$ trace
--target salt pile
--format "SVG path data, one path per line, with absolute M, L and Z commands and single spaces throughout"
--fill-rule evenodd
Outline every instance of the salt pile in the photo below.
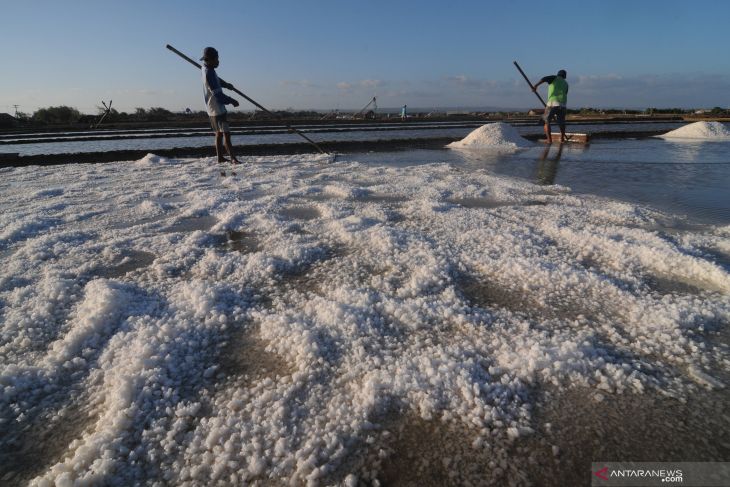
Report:
M 531 147 L 533 144 L 521 136 L 514 127 L 508 124 L 501 122 L 486 124 L 476 129 L 461 140 L 448 144 L 446 147 L 460 149 L 485 149 L 501 151 L 513 151 L 518 149 Z
M 135 162 L 136 164 L 141 165 L 151 165 L 164 164 L 168 164 L 172 161 L 170 159 L 150 153 L 148 153 L 141 159 Z
M 686 125 L 680 128 L 659 136 L 660 138 L 675 139 L 688 139 L 711 140 L 730 140 L 730 130 L 722 123 L 714 121 L 701 121 Z
M 316 156 L 253 158 L 234 177 L 222 178 L 213 159 L 162 162 L 150 164 L 109 163 L 17 168 L 1 172 L 0 187 L 0 478 L 3 485 L 354 485 L 378 485 L 383 473 L 426 450 L 439 477 L 455 485 L 521 485 L 525 483 L 523 445 L 547 427 L 535 401 L 541 389 L 563 394 L 582 387 L 597 398 L 662 394 L 684 399 L 703 389 L 720 390 L 728 384 L 730 350 L 707 335 L 730 321 L 730 274 L 707 255 L 728 255 L 730 231 L 709 228 L 665 237 L 656 231 L 658 214 L 644 207 L 577 195 L 479 171 L 455 171 L 448 163 L 397 167 L 366 165 L 349 159 L 325 164 Z M 472 208 L 457 202 L 480 198 L 492 202 L 491 208 Z M 414 442 L 398 443 L 403 432 L 414 432 Z

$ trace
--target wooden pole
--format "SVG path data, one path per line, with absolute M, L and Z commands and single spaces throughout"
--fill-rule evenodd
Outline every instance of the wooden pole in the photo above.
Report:
M 547 106 L 545 102 L 537 91 L 535 91 L 535 87 L 534 86 L 516 61 L 512 61 L 525 80 L 536 95 L 541 102 L 544 107 L 546 107 Z
M 289 131 L 297 134 L 303 138 L 321 153 L 331 155 L 325 151 L 317 144 L 301 132 L 285 122 L 284 124 Z M 228 83 L 231 86 L 231 90 L 235 92 L 248 101 L 263 111 L 274 117 L 278 117 L 260 104 L 246 95 L 242 92 L 235 88 L 232 84 Z M 167 43 L 166 48 L 170 50 L 189 62 L 190 63 L 200 69 L 201 65 L 172 46 Z M 221 82 L 227 83 L 221 78 L 219 78 Z

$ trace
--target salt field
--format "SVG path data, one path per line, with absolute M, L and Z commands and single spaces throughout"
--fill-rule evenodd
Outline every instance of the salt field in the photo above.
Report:
M 728 177 L 728 142 L 703 126 L 704 139 L 688 143 L 659 138 L 551 148 L 524 140 L 513 128 L 494 125 L 468 132 L 460 145 L 472 148 L 341 155 L 336 160 L 314 155 L 245 157 L 234 173 L 210 159 L 170 159 L 151 154 L 137 161 L 0 169 L 0 422 L 0 477 L 4 485 L 521 485 L 566 485 L 580 481 L 578 462 L 591 451 L 612 459 L 621 451 L 653 453 L 670 459 L 677 448 L 705 461 L 724 461 L 729 451 L 730 215 L 722 192 Z M 705 185 L 710 195 L 692 199 L 691 188 Z
M 114 130 L 29 134 L 12 134 L 0 135 L 0 152 L 16 152 L 23 156 L 123 150 L 146 150 L 150 151 L 190 147 L 210 147 L 212 135 L 208 127 L 186 129 L 176 128 L 128 130 Z M 484 121 L 444 122 L 417 122 L 402 123 L 314 124 L 297 125 L 297 129 L 321 142 L 362 141 L 384 141 L 396 139 L 423 139 L 448 137 L 463 138 L 482 125 Z M 300 138 L 283 127 L 264 124 L 248 127 L 233 127 L 232 140 L 236 146 L 251 146 L 263 144 L 288 144 L 301 142 Z M 584 132 L 669 132 L 682 126 L 682 122 L 662 122 L 648 121 L 625 123 L 600 122 L 571 124 L 570 130 Z M 511 123 L 521 135 L 542 133 L 542 128 L 534 121 Z

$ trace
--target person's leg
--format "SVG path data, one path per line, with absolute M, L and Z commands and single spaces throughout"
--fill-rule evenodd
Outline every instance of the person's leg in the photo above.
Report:
M 239 163 L 234 154 L 233 146 L 231 142 L 231 137 L 230 132 L 225 132 L 224 135 L 225 145 L 227 152 L 230 157 L 231 162 L 235 164 Z
M 226 161 L 223 155 L 223 132 L 216 132 L 215 138 L 215 142 L 217 159 L 219 163 Z
M 216 151 L 216 155 L 219 163 L 221 162 L 222 154 L 221 155 L 222 150 L 220 138 L 221 134 L 218 127 L 218 121 L 216 115 L 210 115 L 210 121 L 214 134 L 214 144 Z
M 560 107 L 557 118 L 561 134 L 561 142 L 567 142 L 565 127 L 565 122 L 567 109 L 564 107 Z
M 543 115 L 544 125 L 544 131 L 548 144 L 552 144 L 552 141 L 550 122 L 552 117 L 552 112 L 551 107 L 546 107 Z

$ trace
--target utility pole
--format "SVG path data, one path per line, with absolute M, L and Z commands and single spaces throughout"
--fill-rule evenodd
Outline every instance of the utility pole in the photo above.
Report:
M 18 118 L 18 113 L 19 113 L 18 111 L 19 105 L 11 105 L 14 107 L 15 111 L 15 118 Z

